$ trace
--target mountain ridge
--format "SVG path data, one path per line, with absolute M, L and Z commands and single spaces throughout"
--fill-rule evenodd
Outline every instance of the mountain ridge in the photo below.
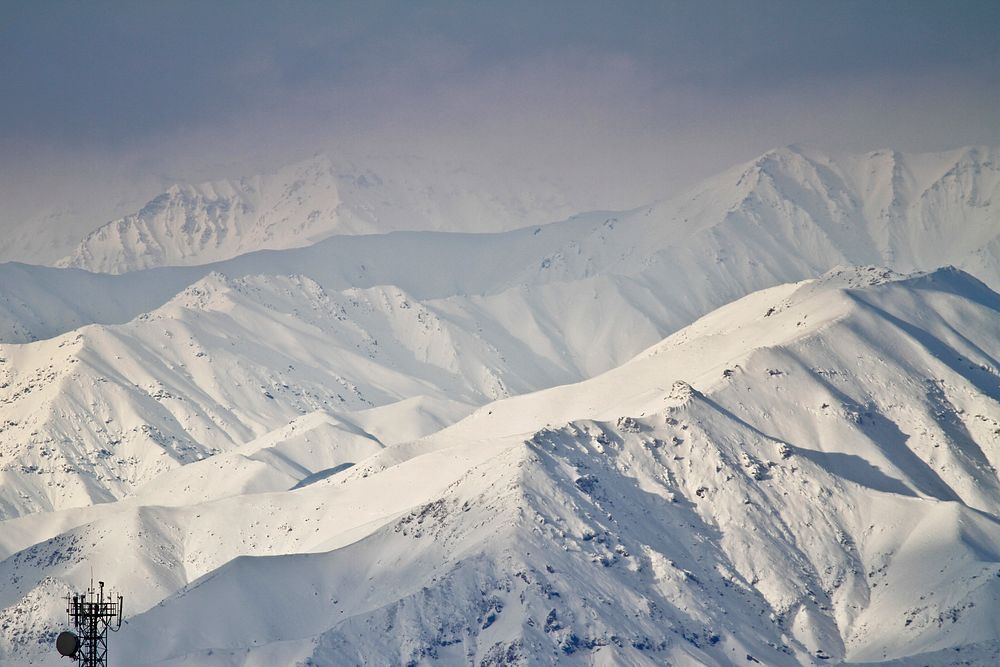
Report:
M 386 233 L 395 230 L 486 230 L 507 229 L 553 219 L 570 212 L 566 200 L 557 187 L 538 179 L 486 184 L 481 176 L 462 167 L 412 158 L 399 158 L 369 167 L 319 154 L 268 174 L 197 184 L 175 184 L 133 214 L 107 223 L 89 234 L 72 253 L 56 262 L 56 266 L 116 274 L 162 266 L 202 265 L 258 250 L 303 247 L 335 234 Z
M 329 290 L 392 284 L 420 298 L 495 293 L 523 284 L 532 286 L 608 274 L 635 278 L 662 293 L 666 284 L 687 280 L 686 275 L 707 274 L 711 295 L 693 292 L 698 303 L 680 324 L 752 290 L 817 275 L 837 265 L 885 264 L 903 271 L 926 270 L 949 264 L 968 268 L 993 287 L 1000 287 L 1000 236 L 991 207 L 1000 186 L 1000 163 L 993 148 L 980 147 L 910 158 L 907 169 L 920 175 L 920 195 L 906 207 L 898 195 L 887 195 L 886 169 L 878 171 L 876 180 L 864 168 L 865 162 L 885 157 L 875 152 L 839 175 L 822 180 L 822 160 L 788 149 L 777 150 L 709 180 L 679 198 L 626 212 L 592 212 L 557 223 L 486 235 L 413 232 L 333 237 L 314 246 L 294 250 L 257 252 L 208 265 L 130 273 L 130 278 L 119 280 L 5 264 L 0 266 L 5 288 L 0 305 L 0 333 L 11 342 L 45 338 L 85 323 L 121 323 L 163 302 L 170 295 L 214 269 L 237 277 L 249 273 L 309 273 Z M 874 223 L 845 182 L 871 180 L 869 202 L 880 202 Z M 107 297 L 98 303 L 62 298 L 88 283 Z M 802 202 L 774 187 L 774 171 L 802 182 L 793 189 Z M 131 285 L 138 280 L 149 287 L 134 307 L 108 308 L 142 293 Z M 767 187 L 747 187 L 746 194 L 732 186 L 756 178 Z M 24 311 L 24 303 L 38 304 L 43 315 Z
M 328 664 L 344 656 L 375 656 L 388 663 L 567 664 L 738 664 L 989 663 L 1000 655 L 994 610 L 1000 595 L 1000 294 L 1000 232 L 993 209 L 1000 183 L 996 149 L 976 148 L 916 157 L 890 151 L 837 159 L 791 146 L 733 168 L 674 200 L 622 212 L 595 211 L 549 224 L 485 233 L 396 231 L 384 234 L 336 235 L 304 247 L 258 251 L 206 265 L 147 269 L 116 275 L 13 264 L 0 265 L 0 576 L 0 662 L 52 664 L 43 646 L 67 592 L 86 583 L 88 560 L 109 564 L 107 577 L 129 591 L 135 615 L 117 648 L 131 665 Z M 150 655 L 148 637 L 165 630 L 190 642 L 164 641 Z M 263 580 L 278 605 L 251 604 Z
M 988 352 L 1000 337 L 999 296 L 969 275 L 950 269 L 907 277 L 873 267 L 836 270 L 823 278 L 768 289 L 723 307 L 597 378 L 492 403 L 437 433 L 379 450 L 351 467 L 295 491 L 275 489 L 170 508 L 147 507 L 136 499 L 14 520 L 4 539 L 0 575 L 18 582 L 3 595 L 4 620 L 21 623 L 0 650 L 36 665 L 48 661 L 18 639 L 61 610 L 58 594 L 66 584 L 86 576 L 84 559 L 69 547 L 105 535 L 99 554 L 132 573 L 120 584 L 145 592 L 115 650 L 136 664 L 329 663 L 345 656 L 375 656 L 389 662 L 519 664 L 733 664 L 752 659 L 775 665 L 863 663 L 894 659 L 945 666 L 949 654 L 984 663 L 1000 649 L 991 608 L 1000 588 L 1000 498 L 996 466 L 1000 461 L 1000 361 Z M 277 606 L 251 604 L 247 590 L 278 600 Z M 12 617 L 17 600 L 30 600 L 35 613 Z M 159 643 L 151 655 L 147 636 L 163 632 L 176 639 Z M 225 626 L 210 620 L 228 609 Z

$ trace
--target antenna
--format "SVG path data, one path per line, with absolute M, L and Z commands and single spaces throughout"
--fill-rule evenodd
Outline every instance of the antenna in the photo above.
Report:
M 92 578 L 90 587 L 84 593 L 67 596 L 67 613 L 71 624 L 77 632 L 67 631 L 61 632 L 56 639 L 56 647 L 60 655 L 76 660 L 79 667 L 108 667 L 108 631 L 117 632 L 122 625 L 123 603 L 123 595 L 105 594 L 105 582 L 99 581 L 99 587 L 95 591 Z

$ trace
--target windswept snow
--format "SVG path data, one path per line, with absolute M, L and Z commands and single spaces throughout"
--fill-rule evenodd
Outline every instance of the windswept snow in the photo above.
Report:
M 207 266 L 135 272 L 117 279 L 15 265 L 0 265 L 0 335 L 9 343 L 48 338 L 88 323 L 120 324 L 155 307 L 213 270 L 234 278 L 258 274 L 307 275 L 328 291 L 393 285 L 421 300 L 502 295 L 508 305 L 525 296 L 529 309 L 567 302 L 567 293 L 575 292 L 572 309 L 564 308 L 559 316 L 586 310 L 589 302 L 613 301 L 634 306 L 636 320 L 650 332 L 643 345 L 742 295 L 773 285 L 813 277 L 839 265 L 883 265 L 905 272 L 951 265 L 966 269 L 995 289 L 1000 287 L 1000 230 L 994 204 L 1000 184 L 1000 161 L 995 148 L 971 148 L 947 153 L 910 156 L 883 152 L 837 161 L 792 147 L 774 151 L 710 180 L 672 200 L 626 212 L 596 212 L 575 216 L 562 222 L 491 234 L 413 232 L 334 237 L 305 248 L 253 253 Z M 559 284 L 590 279 L 577 290 Z M 640 348 L 631 348 L 615 360 L 619 363 Z M 590 374 L 608 368 L 585 364 Z M 534 310 L 536 319 L 547 311 Z
M 64 612 L 60 596 L 88 582 L 91 564 L 127 595 L 130 624 L 115 640 L 114 659 L 130 665 L 526 664 L 991 664 L 1000 660 L 996 615 L 1000 570 L 1000 225 L 994 210 L 1000 183 L 997 149 L 978 147 L 922 156 L 886 151 L 836 159 L 788 146 L 714 177 L 676 198 L 624 212 L 569 213 L 547 185 L 503 188 L 435 165 L 360 168 L 320 157 L 267 176 L 174 188 L 138 213 L 94 232 L 64 264 L 106 272 L 0 264 L 0 656 L 0 664 L 58 664 L 48 648 Z
M 5 521 L 0 541 L 5 660 L 23 664 L 58 664 L 42 641 L 64 612 L 58 596 L 88 580 L 91 561 L 130 596 L 131 623 L 113 640 L 116 659 L 134 665 L 393 664 L 852 664 L 901 659 L 906 664 L 990 664 L 999 654 L 995 609 L 1000 588 L 999 464 L 1000 442 L 1000 295 L 957 269 L 910 276 L 872 267 L 836 270 L 819 279 L 759 291 L 701 318 L 620 366 L 590 380 L 493 402 L 436 434 L 384 446 L 357 422 L 313 412 L 226 454 L 172 471 L 120 501 Z M 284 475 L 296 465 L 330 474 L 293 490 Z M 229 490 L 206 495 L 202 475 Z M 233 474 L 223 477 L 212 466 L 224 456 Z M 306 439 L 332 445 L 310 452 Z M 257 462 L 271 472 L 254 477 Z
M 704 314 L 751 291 L 814 276 L 835 266 L 875 259 L 906 270 L 950 263 L 967 266 L 995 289 L 1000 283 L 1000 229 L 991 208 L 1000 179 L 995 150 L 981 148 L 911 157 L 882 152 L 837 162 L 794 147 L 772 152 L 712 180 L 677 200 L 625 213 L 590 212 L 558 223 L 493 234 L 414 232 L 334 237 L 305 248 L 257 252 L 207 266 L 162 268 L 114 276 L 13 264 L 0 265 L 0 334 L 12 344 L 0 345 L 0 480 L 0 515 L 7 517 L 121 498 L 168 470 L 239 446 L 312 411 L 344 416 L 409 400 L 426 401 L 428 423 L 439 426 L 491 400 L 584 379 L 618 366 L 639 351 Z

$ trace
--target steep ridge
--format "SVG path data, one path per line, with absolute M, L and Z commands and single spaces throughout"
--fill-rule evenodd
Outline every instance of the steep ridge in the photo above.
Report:
M 106 274 L 96 274 L 74 269 L 59 269 L 15 263 L 0 264 L 0 342 L 21 343 L 49 339 L 90 324 L 120 324 L 162 305 L 187 286 L 206 275 L 203 269 L 171 269 L 165 272 L 151 271 L 132 274 L 127 281 Z
M 63 294 L 80 292 L 75 283 L 99 285 L 77 273 L 39 272 L 42 289 L 22 277 L 25 267 L 0 264 L 0 332 L 9 343 L 49 337 L 87 323 L 121 323 L 150 309 L 150 296 L 127 307 L 134 281 L 158 283 L 159 303 L 212 270 L 234 277 L 256 274 L 305 274 L 330 290 L 393 284 L 419 299 L 494 295 L 516 289 L 545 290 L 550 284 L 605 277 L 630 284 L 620 288 L 625 301 L 667 300 L 663 310 L 680 314 L 669 323 L 650 318 L 662 335 L 725 303 L 757 289 L 816 276 L 838 265 L 879 264 L 905 271 L 933 269 L 947 264 L 967 269 L 995 289 L 1000 287 L 1000 231 L 994 204 L 1000 185 L 1000 161 L 995 148 L 968 148 L 948 153 L 908 156 L 879 152 L 838 162 L 794 147 L 768 152 L 754 162 L 730 170 L 669 201 L 626 212 L 592 212 L 557 223 L 496 234 L 395 233 L 367 236 L 337 236 L 303 249 L 255 253 L 207 266 L 134 273 L 128 277 L 101 282 L 94 299 L 77 299 L 68 313 L 59 309 Z M 43 318 L 19 306 L 25 302 L 47 307 Z M 121 309 L 107 309 L 106 302 L 123 304 Z
M 0 516 L 8 516 L 118 498 L 170 469 L 236 448 L 309 412 L 350 413 L 419 397 L 413 409 L 452 418 L 458 406 L 477 405 L 508 394 L 507 383 L 520 392 L 547 382 L 534 357 L 505 362 L 489 340 L 452 324 L 392 287 L 328 293 L 307 277 L 253 277 L 234 280 L 212 273 L 158 309 L 123 326 L 90 326 L 34 345 L 0 345 L 0 441 L 3 453 L 0 475 Z
M 306 413 L 346 415 L 399 403 L 402 410 L 388 420 L 405 422 L 421 413 L 439 426 L 490 400 L 577 380 L 623 361 L 623 356 L 657 334 L 646 315 L 657 308 L 616 298 L 616 283 L 599 278 L 581 283 L 604 308 L 575 311 L 570 289 L 541 296 L 520 290 L 489 298 L 454 297 L 420 302 L 397 288 L 381 287 L 328 292 L 303 276 L 252 276 L 233 280 L 215 272 L 186 289 L 167 304 L 124 325 L 86 327 L 50 340 L 24 345 L 0 345 L 0 481 L 0 517 L 117 499 L 173 468 L 238 448 Z M 368 419 L 361 429 L 393 438 L 384 425 Z
M 56 664 L 37 643 L 38 632 L 62 612 L 59 595 L 86 580 L 88 558 L 103 562 L 141 611 L 117 639 L 116 650 L 128 664 L 234 665 L 351 662 L 491 664 L 831 664 L 901 660 L 906 664 L 989 664 L 1000 653 L 994 609 L 1000 592 L 1000 484 L 997 475 L 1000 448 L 1000 295 L 955 269 L 908 277 L 873 268 L 841 270 L 816 280 L 761 291 L 706 316 L 614 370 L 584 382 L 491 403 L 449 428 L 420 440 L 385 447 L 354 466 L 296 490 L 223 497 L 172 508 L 144 506 L 140 494 L 130 500 L 6 521 L 0 539 L 4 640 L 0 654 L 21 664 Z
M 461 167 L 412 158 L 401 157 L 364 167 L 347 160 L 332 161 L 328 156 L 319 155 L 266 175 L 192 185 L 175 185 L 146 204 L 140 211 L 104 225 L 87 236 L 70 254 L 55 265 L 115 274 L 153 267 L 204 264 L 263 249 L 293 248 L 308 245 L 333 234 L 383 233 L 402 230 L 496 231 L 559 219 L 572 211 L 557 186 L 537 178 L 489 179 Z
M 375 236 L 338 236 L 305 248 L 254 253 L 213 265 L 141 271 L 119 277 L 6 264 L 0 303 L 8 336 L 15 342 L 56 334 L 56 338 L 27 347 L 4 346 L 0 366 L 4 493 L 0 493 L 4 516 L 120 497 L 169 468 L 239 446 L 305 412 L 340 405 L 349 411 L 423 397 L 436 404 L 448 397 L 466 405 L 586 378 L 606 370 L 697 317 L 752 290 L 816 275 L 834 263 L 888 255 L 903 267 L 948 260 L 971 263 L 985 280 L 1000 281 L 1000 234 L 990 208 L 998 181 L 994 150 L 972 149 L 916 158 L 877 152 L 841 166 L 797 148 L 775 151 L 718 178 L 677 202 L 620 214 L 596 212 L 558 223 L 497 234 L 398 233 Z M 195 305 L 193 295 L 218 282 L 240 285 L 238 304 Z M 190 332 L 185 319 L 204 306 L 224 321 Z M 133 324 L 62 334 L 90 321 L 124 322 L 135 316 Z M 882 211 L 883 228 L 865 227 L 874 210 Z M 865 201 L 852 195 L 855 189 L 870 193 Z M 182 294 L 157 310 L 158 301 Z

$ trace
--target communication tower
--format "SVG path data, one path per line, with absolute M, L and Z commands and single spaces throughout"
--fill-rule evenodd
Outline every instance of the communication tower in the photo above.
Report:
M 99 588 L 95 590 L 92 584 L 84 593 L 67 596 L 67 611 L 70 623 L 76 631 L 65 631 L 59 634 L 56 640 L 56 648 L 61 655 L 76 660 L 79 667 L 108 667 L 108 632 L 120 630 L 122 622 L 123 595 L 105 594 L 105 582 L 99 581 Z

